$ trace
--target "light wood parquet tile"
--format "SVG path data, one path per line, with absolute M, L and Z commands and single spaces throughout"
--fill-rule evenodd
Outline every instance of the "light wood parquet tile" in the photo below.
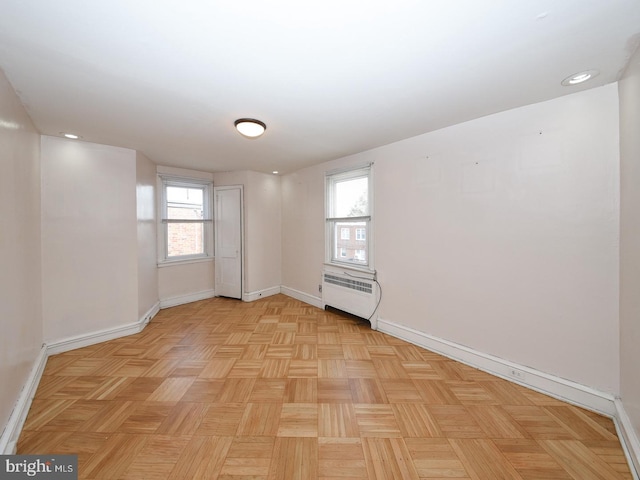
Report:
M 625 479 L 632 478 L 613 423 L 609 419 L 508 382 L 371 329 L 367 322 L 311 307 L 281 294 L 250 303 L 218 298 L 162 310 L 141 333 L 50 357 L 18 443 L 19 454 L 52 453 L 79 454 L 79 479 L 279 479 L 475 479 Z
M 363 446 L 369 478 L 395 480 L 393 479 L 419 480 L 419 476 L 411 458 L 411 455 L 405 443 L 403 438 L 368 438 L 363 438 Z
M 315 403 L 287 403 L 282 404 L 277 433 L 278 437 L 318 437 L 318 405 Z
M 246 408 L 246 404 L 238 403 L 216 403 L 207 405 L 205 413 L 194 435 L 217 436 L 233 436 L 237 431 L 244 414 Z
M 487 479 L 504 480 L 523 480 L 511 463 L 503 461 L 504 457 L 498 448 L 491 440 L 482 438 L 483 439 L 451 439 L 450 442 L 454 450 L 471 478 L 475 480 Z
M 283 400 L 288 387 L 288 379 L 266 379 L 260 378 L 255 380 L 255 382 L 249 398 L 249 403 L 283 403 Z
M 336 378 L 318 378 L 318 402 L 323 403 L 352 403 L 353 398 L 348 379 Z
M 518 441 L 508 440 L 493 440 L 497 447 L 524 480 L 535 479 L 568 480 L 573 478 L 539 443 L 534 440 L 523 439 Z
M 318 461 L 318 468 L 319 478 L 326 480 L 334 479 L 347 480 L 362 479 L 367 478 L 367 470 L 366 463 L 362 446 L 362 440 L 358 437 L 351 437 L 349 438 L 319 438 Z
M 289 366 L 288 377 L 291 378 L 306 378 L 317 379 L 318 375 L 318 360 L 306 360 L 292 359 Z
M 295 479 L 314 479 L 318 478 L 318 439 L 311 437 L 277 437 L 275 443 L 268 476 L 268 480 Z
M 545 440 L 540 442 L 544 449 L 571 475 L 575 478 L 583 478 L 608 480 L 618 478 L 620 474 L 610 465 L 602 459 L 582 442 L 575 440 Z
M 469 479 L 468 475 L 464 466 L 448 440 L 440 438 L 405 438 L 405 442 L 411 456 L 415 468 L 420 478 L 428 478 Z
M 276 403 L 250 403 L 245 406 L 244 412 L 237 431 L 237 435 L 242 436 L 276 436 L 281 422 L 280 415 L 281 417 L 282 404 Z
M 121 478 L 134 480 L 140 479 L 159 480 L 168 478 L 185 448 L 189 442 L 190 437 L 181 437 L 161 435 L 154 435 L 149 437 L 143 448 L 131 463 L 127 467 Z
M 528 438 L 529 436 L 526 430 L 522 427 L 499 405 L 491 405 L 483 406 L 474 405 L 465 407 L 488 438 L 513 439 Z
M 207 410 L 207 405 L 204 403 L 189 403 L 185 402 L 176 405 L 163 415 L 157 417 L 162 421 L 152 433 L 160 435 L 183 436 L 192 436 L 198 429 Z
M 108 437 L 94 455 L 92 455 L 79 471 L 83 477 L 91 479 L 104 479 L 121 478 L 125 471 L 144 447 L 149 438 L 145 435 L 141 435 L 118 433 L 114 433 Z
M 396 403 L 392 405 L 395 416 L 403 437 L 408 438 L 440 438 L 444 436 L 434 417 L 430 413 L 426 405 L 414 403 Z
M 233 437 L 206 436 L 193 436 L 183 450 L 168 476 L 164 477 L 172 480 L 217 478 L 221 472 L 232 443 Z
M 230 448 L 221 471 L 220 479 L 252 479 L 267 478 L 271 462 L 272 453 L 274 448 L 275 441 L 275 437 L 235 437 Z

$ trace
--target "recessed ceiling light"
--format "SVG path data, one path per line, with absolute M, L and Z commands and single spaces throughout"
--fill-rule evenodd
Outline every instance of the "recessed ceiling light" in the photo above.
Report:
M 272 174 L 277 175 L 279 172 L 280 171 L 274 170 L 272 173 Z
M 599 74 L 599 70 L 589 70 L 574 74 L 566 78 L 561 82 L 563 86 L 571 86 L 579 84 L 589 80 L 593 78 Z
M 82 138 L 78 135 L 70 133 L 65 133 L 61 132 L 63 136 L 69 139 L 79 139 Z
M 256 138 L 260 136 L 265 132 L 266 128 L 266 124 L 259 120 L 248 118 L 242 118 L 235 121 L 234 124 L 239 133 L 246 137 L 251 138 Z

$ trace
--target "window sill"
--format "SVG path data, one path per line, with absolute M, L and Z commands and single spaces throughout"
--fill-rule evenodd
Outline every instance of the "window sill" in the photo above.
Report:
M 211 262 L 215 261 L 213 256 L 206 256 L 208 257 L 192 258 L 188 259 L 168 260 L 159 261 L 156 267 L 161 268 L 182 265 L 200 263 Z
M 373 270 L 367 267 L 360 267 L 352 265 L 337 263 L 325 262 L 324 265 L 328 270 L 333 270 L 340 274 L 341 269 L 342 271 L 346 270 L 363 274 L 368 275 L 372 277 L 372 280 L 376 275 L 376 270 Z

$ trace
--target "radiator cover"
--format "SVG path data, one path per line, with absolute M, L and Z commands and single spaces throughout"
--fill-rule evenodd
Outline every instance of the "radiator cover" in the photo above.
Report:
M 373 314 L 376 308 L 375 284 L 374 279 L 360 278 L 360 275 L 350 275 L 346 273 L 340 273 L 332 271 L 323 271 L 322 294 L 323 307 L 329 306 L 346 312 L 368 320 Z

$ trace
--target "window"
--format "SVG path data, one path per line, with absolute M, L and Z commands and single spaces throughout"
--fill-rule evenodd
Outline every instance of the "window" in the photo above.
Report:
M 368 231 L 371 227 L 371 200 L 372 196 L 371 181 L 371 167 L 367 166 L 347 171 L 331 172 L 326 175 L 326 262 L 363 268 L 373 269 Z M 356 240 L 360 240 L 355 251 L 355 245 L 343 240 L 349 240 L 351 229 L 355 229 L 356 235 Z M 345 250 L 351 250 L 347 256 Z
M 159 260 L 166 261 L 187 260 L 211 257 L 212 235 L 211 193 L 211 182 L 169 177 L 162 177 L 161 206 L 161 216 L 163 244 L 163 257 Z

